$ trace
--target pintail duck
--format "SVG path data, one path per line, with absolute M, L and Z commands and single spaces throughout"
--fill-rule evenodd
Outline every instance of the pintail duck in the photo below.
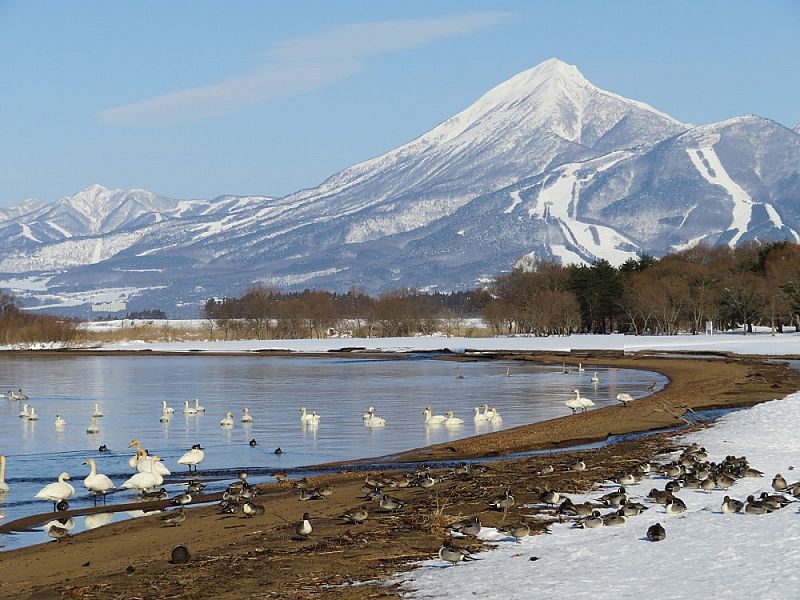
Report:
M 585 471 L 587 467 L 586 466 L 585 462 L 579 460 L 574 463 L 570 465 L 570 470 L 578 472 Z
M 459 548 L 446 541 L 440 548 L 438 554 L 439 558 L 454 565 L 460 562 L 472 561 L 477 559 L 471 556 L 467 550 Z
M 773 509 L 762 502 L 757 500 L 752 495 L 747 497 L 747 501 L 744 507 L 745 514 L 756 515 L 760 515 L 767 514 L 773 512 Z
M 622 508 L 615 513 L 610 514 L 603 517 L 603 522 L 605 526 L 624 526 L 627 522 L 627 518 L 624 516 Z
M 636 516 L 640 514 L 644 511 L 648 510 L 648 507 L 636 502 L 629 502 L 620 507 L 626 517 Z
M 604 526 L 604 521 L 599 511 L 593 510 L 590 516 L 584 518 L 577 521 L 573 527 L 578 528 L 598 528 Z
M 304 513 L 301 521 L 296 525 L 295 530 L 296 534 L 306 540 L 311 533 L 313 529 L 311 524 L 310 519 L 309 513 Z
M 508 490 L 506 490 L 503 495 L 495 498 L 489 503 L 489 507 L 495 510 L 500 510 L 505 512 L 515 504 L 515 500 Z
M 661 541 L 666 538 L 666 532 L 664 528 L 660 523 L 656 523 L 648 528 L 646 535 L 647 539 L 654 542 Z
M 666 513 L 672 515 L 683 513 L 686 509 L 686 504 L 680 499 L 672 495 L 665 505 Z
M 539 494 L 538 498 L 541 503 L 553 506 L 558 503 L 561 497 L 559 493 L 554 491 L 546 490 Z
M 250 501 L 246 501 L 242 506 L 242 512 L 246 517 L 251 518 L 255 516 L 264 514 L 265 510 L 264 505 L 256 504 Z
M 56 525 L 52 525 L 48 528 L 47 535 L 52 538 L 57 542 L 60 542 L 61 540 L 68 539 L 70 536 L 69 530 L 63 527 Z
M 515 541 L 519 543 L 522 538 L 530 535 L 531 530 L 529 525 L 525 523 L 514 525 L 498 530 L 507 534 L 515 539 Z
M 725 495 L 721 507 L 722 513 L 729 514 L 741 512 L 744 507 L 744 503 L 738 500 L 731 498 L 727 495 Z
M 624 505 L 627 501 L 628 497 L 626 491 L 624 487 L 620 487 L 618 490 L 609 493 L 602 496 L 599 500 L 606 506 L 619 506 Z
M 389 511 L 393 511 L 397 509 L 401 508 L 405 506 L 405 502 L 398 499 L 392 497 L 387 494 L 382 494 L 379 505 L 383 509 Z
M 671 496 L 671 492 L 663 491 L 654 488 L 648 493 L 647 497 L 651 499 L 655 503 L 665 505 Z
M 344 519 L 346 523 L 357 525 L 363 522 L 368 519 L 368 512 L 366 508 L 362 507 L 352 511 L 347 512 L 340 516 L 340 518 Z
M 614 482 L 620 485 L 633 485 L 636 481 L 633 474 L 627 473 L 614 478 Z
M 780 492 L 786 490 L 788 486 L 786 479 L 779 473 L 775 475 L 772 481 L 772 488 L 776 491 Z
M 477 537 L 483 527 L 480 520 L 476 515 L 475 517 L 458 522 L 452 525 L 451 529 L 467 536 Z
M 552 474 L 554 471 L 554 467 L 551 465 L 546 465 L 546 466 L 538 470 L 536 473 L 537 476 L 543 476 Z
M 182 507 L 166 515 L 164 515 L 161 519 L 165 527 L 175 527 L 179 526 L 186 520 L 186 516 L 184 511 Z

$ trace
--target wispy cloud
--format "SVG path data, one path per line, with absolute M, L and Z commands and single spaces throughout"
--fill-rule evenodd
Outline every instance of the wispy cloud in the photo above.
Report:
M 101 123 L 117 126 L 155 126 L 176 125 L 229 114 L 246 107 L 273 99 L 310 92 L 360 72 L 367 67 L 366 59 L 373 56 L 410 49 L 444 39 L 470 34 L 496 25 L 506 20 L 511 15 L 501 12 L 475 12 L 436 18 L 398 20 L 344 25 L 317 35 L 303 35 L 280 42 L 265 52 L 266 64 L 248 73 L 206 85 L 182 90 L 100 111 L 96 114 Z

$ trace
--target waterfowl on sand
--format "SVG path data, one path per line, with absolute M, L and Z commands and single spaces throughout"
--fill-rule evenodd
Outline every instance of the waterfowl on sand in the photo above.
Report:
M 621 393 L 617 394 L 616 399 L 624 405 L 622 406 L 627 406 L 628 404 L 634 400 L 634 398 L 630 395 L 626 393 Z
M 306 540 L 313 530 L 310 520 L 309 513 L 304 513 L 301 521 L 296 525 L 295 530 L 296 534 Z

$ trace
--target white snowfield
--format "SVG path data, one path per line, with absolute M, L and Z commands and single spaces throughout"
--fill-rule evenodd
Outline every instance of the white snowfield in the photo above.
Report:
M 139 341 L 110 343 L 103 346 L 102 350 L 149 350 L 163 352 L 250 352 L 272 350 L 285 350 L 301 353 L 313 353 L 333 351 L 343 348 L 356 348 L 375 351 L 396 352 L 431 351 L 445 349 L 458 353 L 468 350 L 487 351 L 552 351 L 611 350 L 634 352 L 647 350 L 664 352 L 681 351 L 709 352 L 716 351 L 760 355 L 800 355 L 800 334 L 786 333 L 773 336 L 765 332 L 745 335 L 735 333 L 707 335 L 652 336 L 606 335 L 575 335 L 563 337 L 506 337 L 474 338 L 435 336 L 380 338 L 346 338 L 271 340 L 197 341 L 164 343 Z
M 422 562 L 420 567 L 397 578 L 410 598 L 548 599 L 553 598 L 587 599 L 612 598 L 616 600 L 667 597 L 671 599 L 717 598 L 752 598 L 791 599 L 800 597 L 800 516 L 795 503 L 768 515 L 722 514 L 721 507 L 724 491 L 681 490 L 676 495 L 687 503 L 687 511 L 680 515 L 666 515 L 664 507 L 641 500 L 653 486 L 663 490 L 667 478 L 655 477 L 625 489 L 638 500 L 651 508 L 640 516 L 630 518 L 625 526 L 577 530 L 566 523 L 551 526 L 552 534 L 525 538 L 518 544 L 491 528 L 482 531 L 482 539 L 497 541 L 497 549 L 476 555 L 481 560 L 450 567 L 438 559 Z M 791 484 L 799 478 L 800 452 L 800 393 L 722 417 L 715 426 L 683 438 L 688 443 L 695 441 L 709 450 L 711 460 L 719 462 L 727 455 L 746 456 L 752 466 L 766 473 L 763 478 L 738 480 L 727 494 L 744 502 L 748 495 L 764 491 L 772 493 L 771 480 L 776 473 L 782 473 Z M 662 542 L 648 542 L 644 536 L 649 526 L 659 522 L 664 526 L 667 538 Z M 606 488 L 584 496 L 571 496 L 575 502 L 596 498 L 607 492 Z

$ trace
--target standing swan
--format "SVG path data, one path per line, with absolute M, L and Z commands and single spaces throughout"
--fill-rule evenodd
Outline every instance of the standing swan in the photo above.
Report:
M 580 393 L 578 389 L 572 390 L 576 395 L 575 399 L 580 405 L 582 412 L 584 412 L 590 407 L 596 405 L 593 401 L 588 398 L 580 396 Z
M 305 406 L 300 407 L 301 418 L 300 416 L 301 423 L 308 424 L 314 424 L 319 422 L 320 416 L 316 415 L 315 410 L 312 414 L 308 414 Z
M 617 394 L 616 399 L 624 405 L 622 406 L 627 406 L 628 404 L 634 400 L 634 399 L 630 394 L 624 393 L 621 393 Z
M 424 409 L 423 414 L 425 414 L 425 425 L 440 425 L 444 424 L 447 419 L 447 417 L 443 415 L 432 415 L 432 406 L 428 406 Z
M 195 444 L 189 451 L 179 458 L 178 463 L 188 466 L 190 473 L 193 465 L 195 468 L 195 473 L 197 469 L 197 465 L 204 460 L 204 452 L 200 444 Z
M 134 475 L 123 483 L 121 487 L 124 489 L 137 489 L 141 491 L 160 486 L 163 482 L 163 476 L 156 471 L 155 465 L 161 460 L 158 456 L 153 456 L 149 464 L 150 468 L 149 472 L 141 472 Z
M 136 438 L 130 442 L 129 447 L 136 447 L 136 452 L 134 456 L 129 459 L 128 463 L 129 467 L 135 470 L 137 465 L 138 461 L 142 455 L 142 451 L 141 444 Z
M 246 406 L 243 410 L 243 415 L 241 418 L 241 422 L 244 423 L 252 423 L 253 421 L 253 417 L 249 414 L 249 410 Z
M 164 476 L 172 475 L 171 474 L 170 470 L 158 459 L 149 456 L 146 450 L 139 450 L 140 457 L 136 465 L 136 470 L 140 473 L 144 473 L 148 472 L 153 468 L 159 475 Z
M 62 472 L 58 478 L 58 482 L 49 484 L 36 493 L 35 498 L 37 499 L 51 501 L 53 502 L 53 510 L 56 511 L 56 503 L 69 498 L 75 494 L 75 490 L 73 486 L 65 482 L 71 476 L 66 472 Z
M 575 414 L 579 410 L 580 410 L 584 407 L 576 395 L 576 398 L 570 398 L 563 403 L 572 410 L 572 414 Z
M 90 473 L 84 480 L 84 486 L 94 497 L 96 503 L 98 494 L 102 495 L 105 504 L 106 494 L 114 489 L 114 486 L 112 482 L 106 475 L 97 473 L 95 461 L 93 459 L 89 459 L 82 464 L 89 465 L 90 469 Z
M 233 415 L 231 412 L 227 412 L 226 417 L 221 420 L 220 422 L 220 426 L 226 428 L 234 427 L 233 426 L 234 422 L 233 421 Z
M 98 403 L 95 403 L 94 411 L 93 416 L 96 417 L 102 417 L 104 416 L 102 411 L 100 408 Z
M 0 455 L 0 494 L 2 494 L 9 491 L 9 485 L 5 481 L 6 459 L 5 455 Z

